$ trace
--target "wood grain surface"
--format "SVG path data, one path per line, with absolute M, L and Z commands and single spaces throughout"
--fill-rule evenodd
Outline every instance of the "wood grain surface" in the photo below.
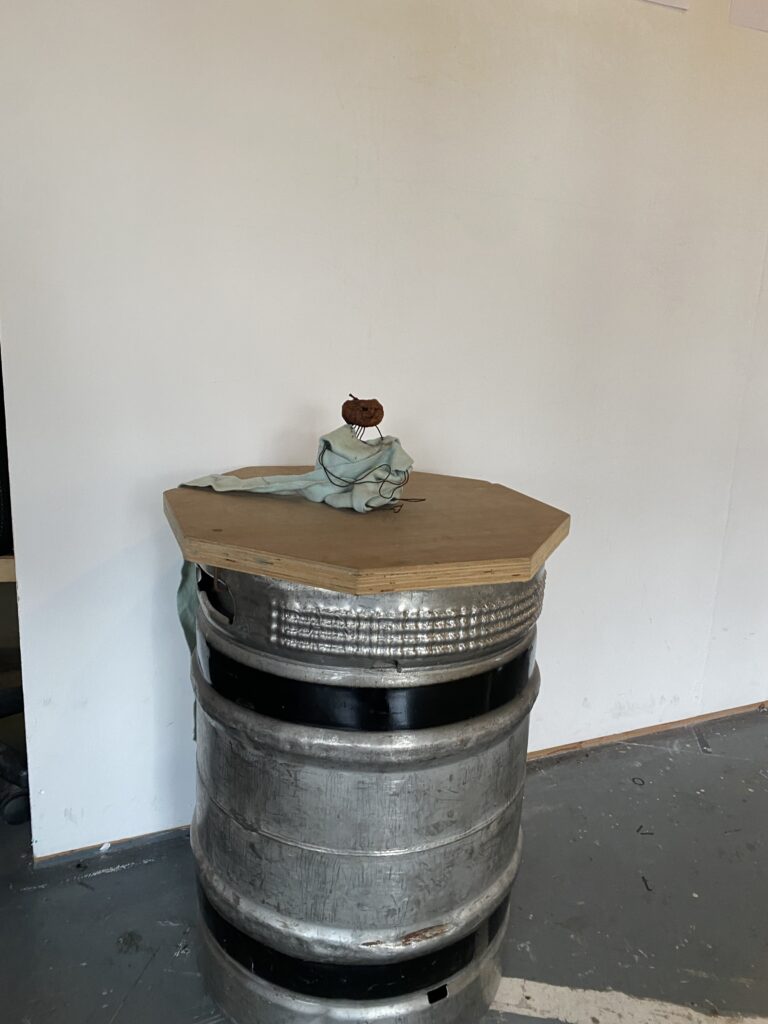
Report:
M 503 486 L 480 480 L 414 472 L 403 495 L 426 500 L 404 504 L 401 511 L 379 510 L 364 514 L 313 503 L 301 497 L 214 492 L 206 489 L 180 487 L 164 493 L 165 511 L 185 558 L 198 563 L 299 582 L 352 594 L 365 594 L 466 585 L 530 580 L 569 532 L 569 514 Z M 303 472 L 310 467 L 248 467 L 232 472 L 240 477 Z

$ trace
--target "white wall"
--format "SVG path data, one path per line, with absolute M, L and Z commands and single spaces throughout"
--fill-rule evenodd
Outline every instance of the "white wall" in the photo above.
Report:
M 572 511 L 573 536 L 553 559 L 540 646 L 544 685 L 531 740 L 537 748 L 768 698 L 765 516 L 768 296 L 760 304 L 768 231 L 768 36 L 728 26 L 726 0 L 697 0 L 687 15 L 635 0 L 27 0 L 0 7 L 0 298 L 37 856 L 188 822 L 193 796 L 191 705 L 184 644 L 173 613 L 179 555 L 161 512 L 160 491 L 182 479 L 240 463 L 307 461 L 348 391 L 377 394 L 387 405 L 386 426 L 402 437 L 422 469 L 491 477 Z

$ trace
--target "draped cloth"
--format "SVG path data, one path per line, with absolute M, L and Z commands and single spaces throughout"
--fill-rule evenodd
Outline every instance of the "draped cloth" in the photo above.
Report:
M 352 509 L 361 513 L 396 504 L 413 462 L 396 437 L 386 436 L 365 442 L 356 436 L 351 426 L 344 425 L 320 438 L 315 467 L 308 473 L 241 478 L 231 475 L 211 475 L 187 482 L 183 486 L 209 488 L 222 492 L 232 491 L 268 494 L 299 494 L 311 501 L 322 502 L 336 508 Z
M 189 487 L 209 488 L 221 492 L 248 492 L 256 494 L 298 494 L 313 502 L 324 502 L 335 508 L 350 509 L 363 513 L 379 508 L 395 505 L 406 482 L 413 460 L 403 449 L 398 439 L 389 435 L 365 442 L 356 436 L 351 426 L 344 425 L 320 438 L 315 468 L 307 473 L 242 478 L 226 474 L 205 476 L 181 485 Z M 195 647 L 195 615 L 198 601 L 196 565 L 185 561 L 177 597 L 178 612 L 190 650 Z

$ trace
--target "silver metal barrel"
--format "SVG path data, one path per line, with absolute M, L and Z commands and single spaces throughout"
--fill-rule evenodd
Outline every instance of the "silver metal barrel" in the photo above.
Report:
M 192 833 L 205 926 L 204 961 L 211 989 L 224 1010 L 240 1024 L 336 1021 L 462 1024 L 479 1018 L 492 1000 L 498 978 L 497 950 L 504 932 L 509 891 L 519 865 L 521 812 L 529 713 L 538 692 L 534 631 L 543 596 L 543 572 L 531 582 L 359 597 L 201 566 L 197 648 L 192 673 L 197 698 L 198 798 Z

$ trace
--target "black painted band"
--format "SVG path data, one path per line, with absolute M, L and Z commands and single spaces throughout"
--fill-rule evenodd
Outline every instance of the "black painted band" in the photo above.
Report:
M 202 890 L 198 887 L 202 917 L 212 936 L 225 953 L 252 974 L 272 984 L 301 995 L 340 1000 L 384 1000 L 423 991 L 429 994 L 483 953 L 496 935 L 504 922 L 509 896 L 476 931 L 445 948 L 423 956 L 382 964 L 339 964 L 303 960 L 275 950 L 239 930 L 217 912 Z
M 382 688 L 327 685 L 277 676 L 234 660 L 211 645 L 198 628 L 197 639 L 197 654 L 204 678 L 222 696 L 267 717 L 306 726 L 372 732 L 410 731 L 449 725 L 468 720 L 504 706 L 519 694 L 533 673 L 535 654 L 533 643 L 506 664 L 470 677 L 422 686 Z

